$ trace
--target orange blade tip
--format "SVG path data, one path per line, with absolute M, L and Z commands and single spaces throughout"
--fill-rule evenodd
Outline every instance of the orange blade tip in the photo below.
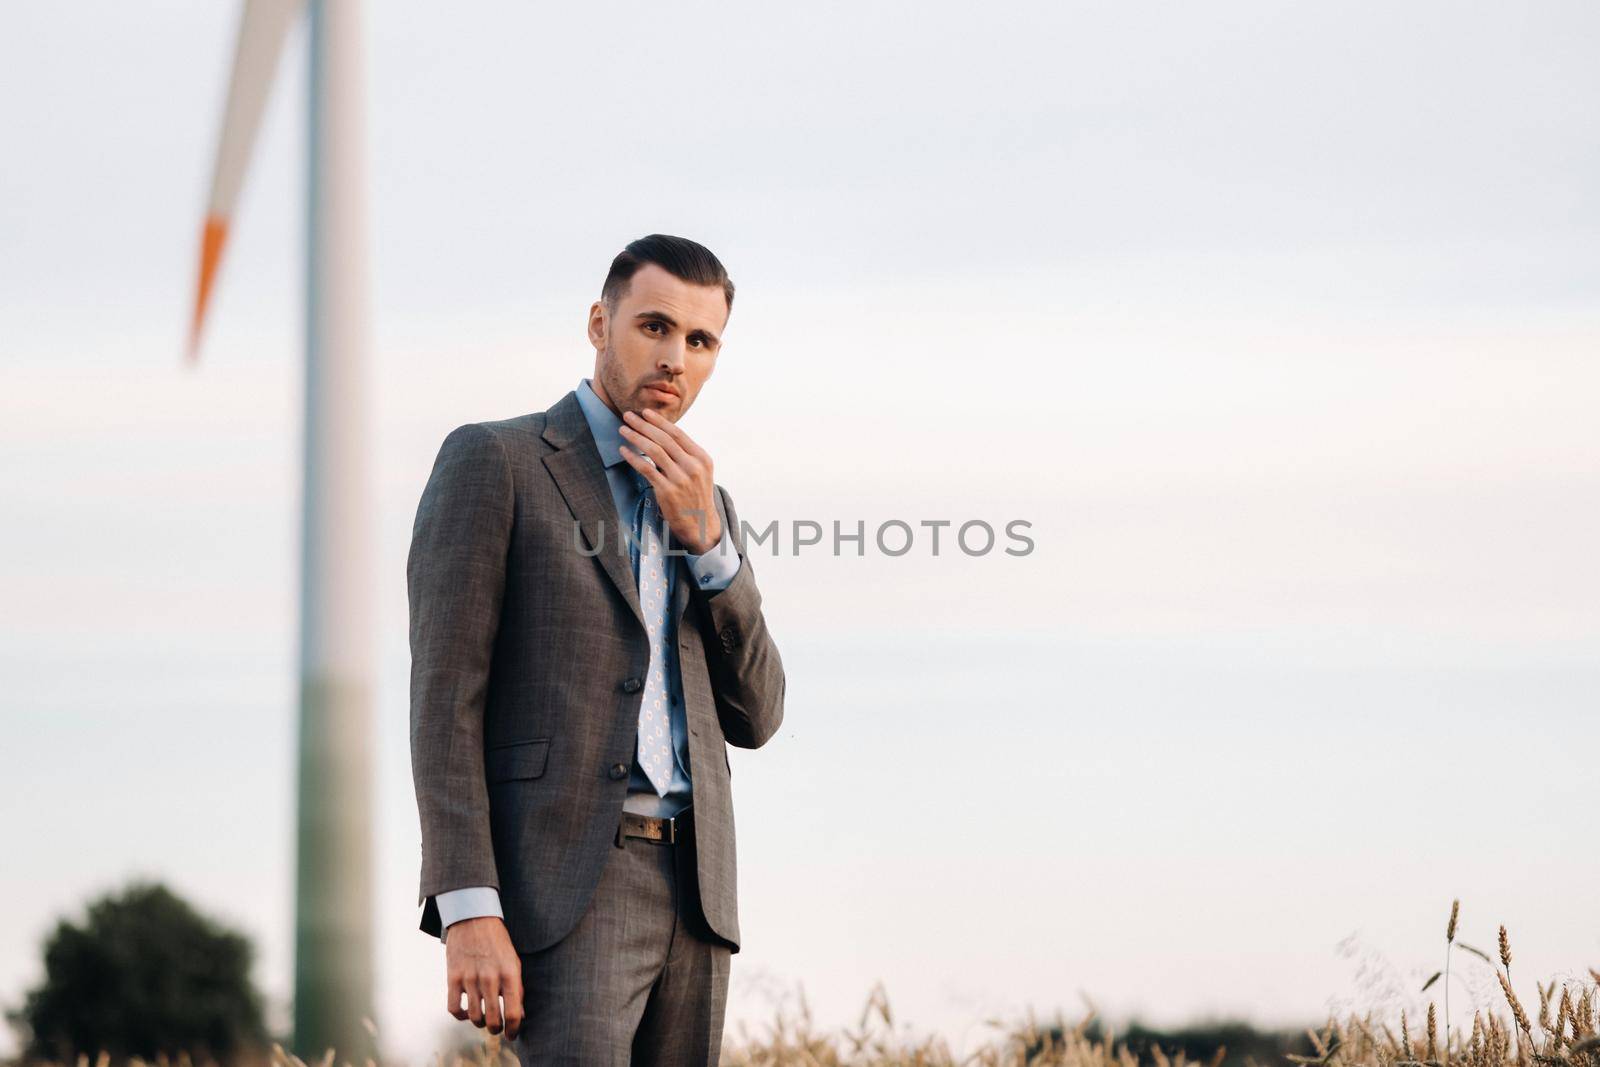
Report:
M 197 359 L 200 334 L 227 235 L 228 221 L 224 216 L 208 215 L 204 223 L 201 245 L 201 262 L 189 342 L 188 359 L 192 363 Z

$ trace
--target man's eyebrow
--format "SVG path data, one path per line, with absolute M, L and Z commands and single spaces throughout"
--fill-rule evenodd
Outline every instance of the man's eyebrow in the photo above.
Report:
M 662 321 L 672 328 L 676 328 L 678 324 L 672 317 L 663 311 L 655 310 L 648 310 L 637 313 L 635 317 L 636 321 L 649 319 Z M 720 345 L 720 340 L 716 334 L 701 327 L 697 332 L 709 339 L 713 345 Z

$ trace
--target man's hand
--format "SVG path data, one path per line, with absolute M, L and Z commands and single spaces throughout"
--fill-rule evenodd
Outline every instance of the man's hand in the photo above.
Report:
M 713 502 L 714 485 L 712 458 L 680 428 L 653 409 L 646 409 L 643 414 L 630 410 L 624 412 L 621 433 L 630 446 L 621 450 L 622 457 L 653 486 L 658 506 L 671 531 L 674 540 L 692 554 L 701 555 L 716 547 L 722 537 L 721 523 Z
M 451 923 L 445 935 L 449 1013 L 457 1019 L 469 1019 L 479 1028 L 487 1027 L 492 1034 L 504 1032 L 507 1039 L 516 1038 L 524 1018 L 520 960 L 503 921 L 499 916 L 482 916 Z M 467 1008 L 460 1006 L 463 992 L 467 1000 Z M 505 1009 L 499 1004 L 503 996 Z

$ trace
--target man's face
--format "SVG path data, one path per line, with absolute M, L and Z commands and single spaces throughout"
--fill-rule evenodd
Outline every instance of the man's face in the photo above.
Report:
M 714 368 L 729 310 L 722 287 L 694 285 L 681 280 L 654 263 L 646 263 L 633 275 L 629 290 L 613 312 L 598 300 L 591 307 L 588 332 L 597 354 L 593 383 L 598 396 L 619 414 L 652 408 L 674 423 L 688 410 Z

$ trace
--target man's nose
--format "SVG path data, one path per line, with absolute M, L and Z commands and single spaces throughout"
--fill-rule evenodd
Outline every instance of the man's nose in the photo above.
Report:
M 682 341 L 673 340 L 661 346 L 658 352 L 658 366 L 674 374 L 682 373 L 685 367 L 686 353 Z

